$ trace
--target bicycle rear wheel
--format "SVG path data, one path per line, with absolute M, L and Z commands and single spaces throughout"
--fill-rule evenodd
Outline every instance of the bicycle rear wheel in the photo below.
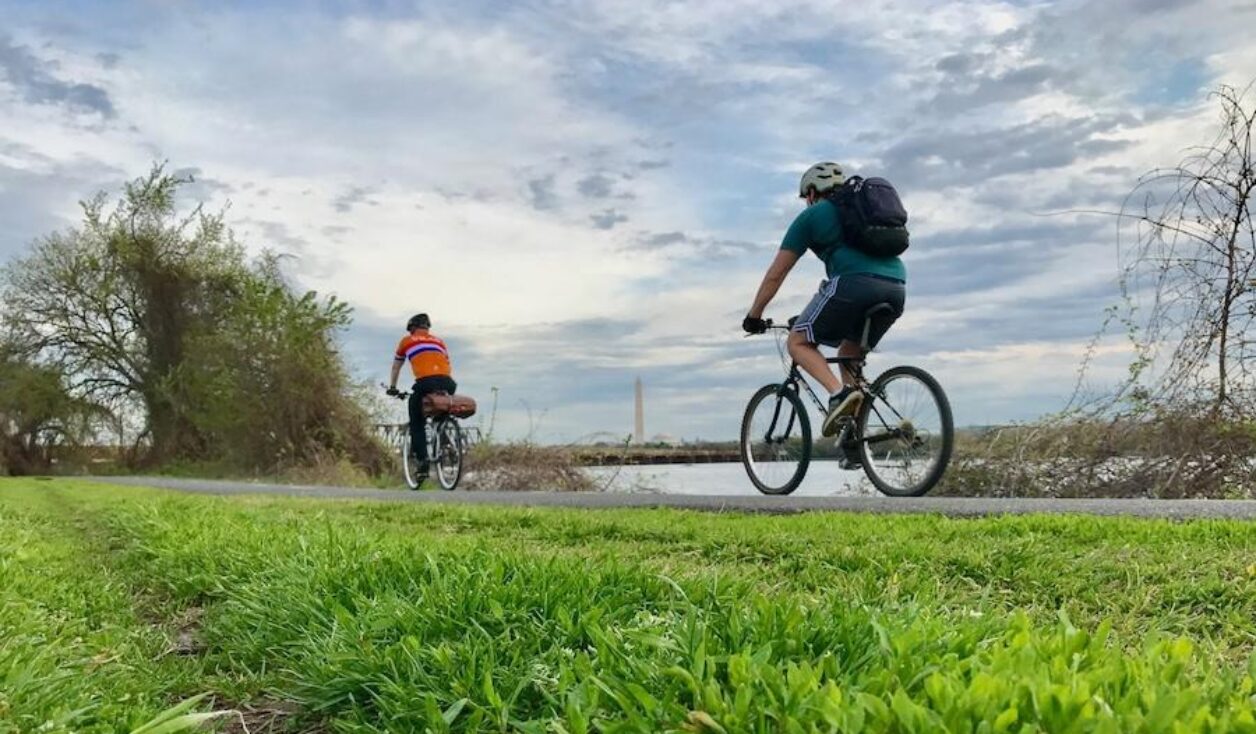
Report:
M 866 475 L 882 493 L 892 496 L 919 496 L 928 492 L 942 477 L 953 451 L 954 433 L 951 409 L 947 398 L 938 382 L 924 370 L 909 366 L 899 366 L 882 373 L 869 389 L 857 419 L 860 458 Z
M 743 464 L 752 483 L 762 493 L 776 495 L 789 494 L 801 484 L 811 459 L 812 444 L 809 420 L 802 402 L 795 390 L 780 384 L 769 384 L 757 391 L 751 399 L 744 414 L 740 437 L 740 452 Z
M 451 491 L 456 488 L 462 473 L 462 461 L 461 430 L 454 419 L 446 417 L 436 422 L 433 428 L 435 439 L 433 464 L 438 484 L 442 489 Z
M 412 444 L 408 428 L 402 442 L 402 460 L 403 478 L 408 488 L 412 490 L 418 490 L 422 483 L 422 479 L 416 457 L 412 454 Z

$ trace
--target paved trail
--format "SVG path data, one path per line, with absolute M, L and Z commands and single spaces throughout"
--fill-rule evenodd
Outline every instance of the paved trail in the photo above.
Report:
M 449 504 L 587 508 L 664 507 L 698 510 L 779 513 L 830 511 L 890 513 L 937 513 L 953 516 L 980 516 L 1005 514 L 1060 513 L 1188 519 L 1193 518 L 1256 519 L 1256 500 L 1036 499 L 1004 499 L 937 497 L 911 498 L 863 497 L 794 497 L 693 495 L 638 493 L 489 492 L 375 490 L 331 487 L 278 485 L 155 477 L 102 477 L 97 480 L 109 484 L 155 487 L 184 492 L 219 495 L 267 495 Z

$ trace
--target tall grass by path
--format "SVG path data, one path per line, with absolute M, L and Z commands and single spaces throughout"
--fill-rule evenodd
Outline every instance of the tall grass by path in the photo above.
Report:
M 14 497 L 10 483 L 0 490 L 0 732 L 110 732 L 140 730 L 147 724 L 166 724 L 165 732 L 185 730 L 200 721 L 177 703 L 179 698 L 192 697 L 198 672 L 193 662 L 166 655 L 170 641 L 158 624 L 142 618 L 123 580 L 100 561 L 104 552 L 75 526 L 75 519 L 55 504 L 46 492 L 23 492 Z
M 305 722 L 347 731 L 1159 731 L 1254 731 L 1252 650 L 1256 641 L 1256 529 L 1246 523 L 1215 521 L 1179 523 L 1082 517 L 1027 517 L 962 520 L 917 516 L 810 515 L 791 517 L 721 516 L 670 511 L 575 511 L 381 505 L 321 501 L 195 497 L 56 482 L 56 491 L 111 540 L 110 568 L 130 586 L 205 611 L 201 634 L 210 681 L 296 703 Z M 29 500 L 40 487 L 0 482 L 0 503 Z

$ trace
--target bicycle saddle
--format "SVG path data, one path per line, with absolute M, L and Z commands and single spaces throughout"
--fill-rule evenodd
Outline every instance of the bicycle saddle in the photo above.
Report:
M 874 319 L 879 316 L 888 315 L 897 315 L 897 309 L 890 303 L 886 302 L 882 302 L 869 307 L 865 313 L 865 319 Z

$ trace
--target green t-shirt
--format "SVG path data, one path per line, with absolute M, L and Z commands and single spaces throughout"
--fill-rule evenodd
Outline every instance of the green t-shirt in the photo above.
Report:
M 825 262 L 827 277 L 856 274 L 872 274 L 906 281 L 906 269 L 899 257 L 875 258 L 853 247 L 846 246 L 842 236 L 837 207 L 827 200 L 822 200 L 803 210 L 789 227 L 780 247 L 803 256 L 809 249 L 818 254 L 829 252 Z

